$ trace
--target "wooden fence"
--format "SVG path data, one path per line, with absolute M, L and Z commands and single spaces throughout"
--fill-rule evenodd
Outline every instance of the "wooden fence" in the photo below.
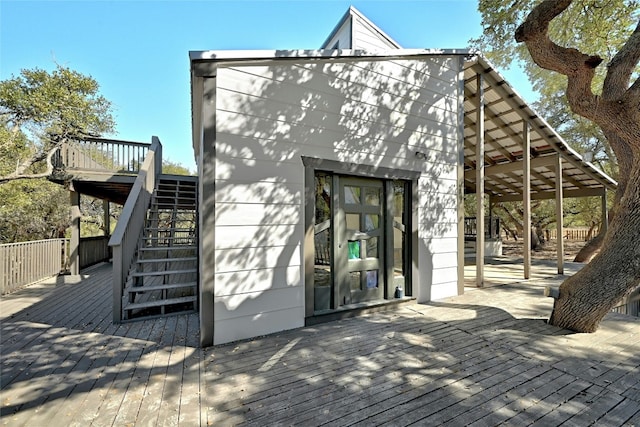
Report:
M 79 252 L 79 257 L 80 269 L 82 269 L 100 262 L 108 260 L 111 258 L 111 252 L 108 244 L 110 237 L 108 236 L 99 236 L 95 237 L 86 237 L 80 239 Z
M 563 238 L 566 240 L 575 240 L 586 241 L 591 239 L 598 235 L 599 231 L 599 228 L 594 228 L 590 236 L 589 235 L 589 230 L 586 228 L 579 228 L 575 229 L 563 229 Z M 549 239 L 556 239 L 557 235 L 557 230 L 549 230 Z
M 57 275 L 61 272 L 66 258 L 65 253 L 66 239 L 61 238 L 0 245 L 0 294 L 6 294 L 30 283 Z
M 640 287 L 638 287 L 629 295 L 623 300 L 621 305 L 613 309 L 614 312 L 624 314 L 640 317 Z
M 4 295 L 14 291 L 24 286 L 59 274 L 67 269 L 69 254 L 69 240 L 63 238 L 14 243 L 0 245 L 0 294 Z M 108 244 L 109 236 L 81 237 L 79 250 L 80 264 L 81 269 L 109 259 L 111 256 Z

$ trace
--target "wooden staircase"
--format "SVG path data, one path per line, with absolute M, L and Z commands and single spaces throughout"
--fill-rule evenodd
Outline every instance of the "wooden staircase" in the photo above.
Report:
M 131 320 L 198 311 L 198 301 L 197 210 L 197 178 L 184 176 L 160 175 L 148 211 L 144 229 L 138 243 L 136 260 L 132 265 L 124 288 L 122 308 L 123 312 L 123 320 Z

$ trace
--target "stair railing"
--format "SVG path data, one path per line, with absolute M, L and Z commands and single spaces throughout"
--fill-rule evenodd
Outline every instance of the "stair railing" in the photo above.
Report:
M 162 172 L 162 146 L 158 138 L 154 136 L 150 147 L 139 171 L 131 191 L 126 201 L 121 214 L 109 243 L 112 249 L 113 257 L 113 323 L 120 323 L 122 319 L 122 299 L 129 269 L 133 263 L 139 239 L 145 224 L 146 215 L 156 183 L 157 178 Z

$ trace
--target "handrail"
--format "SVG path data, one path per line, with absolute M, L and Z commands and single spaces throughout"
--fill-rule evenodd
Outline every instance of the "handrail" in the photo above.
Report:
M 157 178 L 162 172 L 162 146 L 158 138 L 154 136 L 146 156 L 128 197 L 109 243 L 112 249 L 113 257 L 113 323 L 120 323 L 122 319 L 122 298 L 128 273 L 133 262 L 139 238 L 143 230 L 147 212 L 155 186 Z
M 132 142 L 100 138 L 84 137 L 82 138 L 74 138 L 60 146 L 52 161 L 52 165 L 55 170 L 83 170 L 113 172 L 127 174 L 134 174 L 138 173 L 150 147 L 149 143 Z

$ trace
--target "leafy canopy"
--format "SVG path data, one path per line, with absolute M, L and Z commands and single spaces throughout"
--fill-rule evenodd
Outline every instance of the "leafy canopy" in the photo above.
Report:
M 99 93 L 99 85 L 95 79 L 63 66 L 58 65 L 50 72 L 39 68 L 22 70 L 20 74 L 0 82 L 0 152 L 3 160 L 0 166 L 0 177 L 11 173 L 17 177 L 36 172 L 33 168 L 38 169 L 37 163 L 45 159 L 48 152 L 58 143 L 68 136 L 97 136 L 114 131 L 115 122 L 111 112 L 112 104 Z
M 480 48 L 489 59 L 499 67 L 508 68 L 515 64 L 521 66 L 539 96 L 533 107 L 547 119 L 551 126 L 558 130 L 572 147 L 582 152 L 591 151 L 594 155 L 594 163 L 606 172 L 615 176 L 617 171 L 612 152 L 600 128 L 592 122 L 573 113 L 569 108 L 565 92 L 567 81 L 565 76 L 538 67 L 531 59 L 526 46 L 515 42 L 514 35 L 517 28 L 540 0 L 521 0 L 513 1 L 491 0 L 480 0 L 479 8 L 482 18 L 483 33 L 481 37 L 470 42 Z M 548 34 L 553 41 L 563 46 L 575 48 L 586 53 L 604 58 L 603 66 L 598 67 L 593 87 L 594 93 L 600 93 L 606 71 L 606 65 L 628 38 L 638 20 L 640 0 L 577 0 L 562 14 L 551 22 Z

